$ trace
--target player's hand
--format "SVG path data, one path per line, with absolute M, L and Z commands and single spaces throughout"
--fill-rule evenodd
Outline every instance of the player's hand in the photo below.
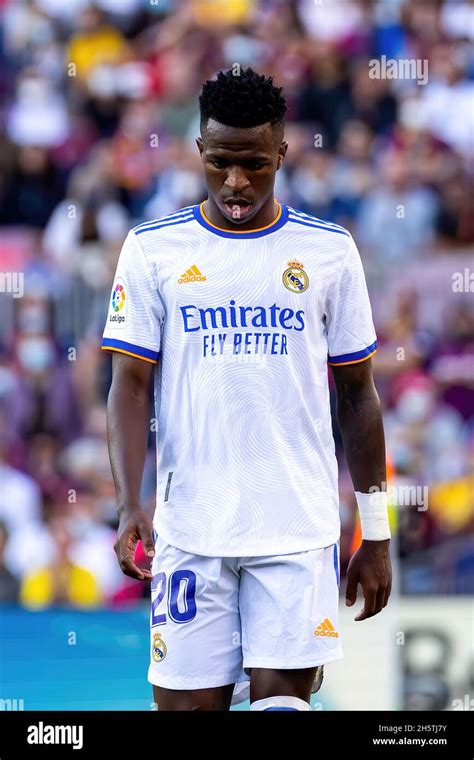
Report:
M 357 622 L 378 614 L 387 604 L 391 592 L 392 576 L 391 562 L 389 552 L 389 539 L 380 541 L 369 541 L 363 540 L 361 546 L 350 559 L 347 573 L 346 606 L 352 606 L 357 600 L 357 587 L 359 583 L 362 587 L 364 596 L 364 606 L 361 612 L 354 618 Z
M 150 516 L 143 509 L 137 509 L 127 512 L 123 512 L 121 516 L 116 540 L 114 547 L 121 570 L 126 575 L 139 580 L 152 581 L 152 575 L 150 570 L 139 568 L 135 562 L 135 553 L 137 542 L 141 539 L 145 554 L 152 559 L 154 555 L 153 526 Z

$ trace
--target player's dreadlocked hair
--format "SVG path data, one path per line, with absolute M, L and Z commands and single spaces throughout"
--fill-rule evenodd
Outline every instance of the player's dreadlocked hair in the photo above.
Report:
M 222 124 L 240 128 L 251 128 L 269 122 L 273 125 L 283 125 L 284 117 L 287 108 L 282 89 L 273 85 L 273 78 L 258 74 L 249 67 L 236 75 L 232 69 L 225 71 L 220 71 L 216 80 L 209 80 L 204 83 L 199 101 L 201 114 L 201 128 L 205 128 L 208 120 L 212 119 Z

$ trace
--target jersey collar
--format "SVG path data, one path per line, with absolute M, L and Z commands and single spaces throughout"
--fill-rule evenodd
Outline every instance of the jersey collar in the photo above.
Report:
M 194 215 L 197 221 L 204 227 L 211 232 L 222 237 L 237 239 L 245 239 L 262 237 L 279 229 L 288 221 L 288 210 L 286 206 L 276 201 L 278 208 L 278 213 L 274 220 L 267 226 L 253 230 L 238 230 L 234 231 L 221 228 L 213 224 L 206 216 L 203 209 L 204 201 L 199 205 L 194 206 Z

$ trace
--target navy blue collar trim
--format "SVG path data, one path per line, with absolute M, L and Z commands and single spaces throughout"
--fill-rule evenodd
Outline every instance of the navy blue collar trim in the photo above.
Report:
M 193 208 L 195 218 L 201 225 L 209 231 L 221 237 L 236 239 L 247 239 L 258 238 L 272 233 L 278 230 L 286 224 L 288 217 L 288 208 L 283 204 L 279 204 L 281 211 L 274 222 L 262 228 L 254 230 L 239 231 L 237 227 L 236 231 L 226 230 L 213 225 L 204 215 L 202 209 L 203 204 L 197 205 Z

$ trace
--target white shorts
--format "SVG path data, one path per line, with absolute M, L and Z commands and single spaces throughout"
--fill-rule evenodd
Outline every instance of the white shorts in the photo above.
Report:
M 189 690 L 215 687 L 236 683 L 232 704 L 248 699 L 249 668 L 294 669 L 313 667 L 341 659 L 343 655 L 338 627 L 339 563 L 338 544 L 314 550 L 276 556 L 230 558 L 210 557 L 191 554 L 168 544 L 157 537 L 152 565 L 151 652 L 148 680 L 155 685 L 176 690 Z

